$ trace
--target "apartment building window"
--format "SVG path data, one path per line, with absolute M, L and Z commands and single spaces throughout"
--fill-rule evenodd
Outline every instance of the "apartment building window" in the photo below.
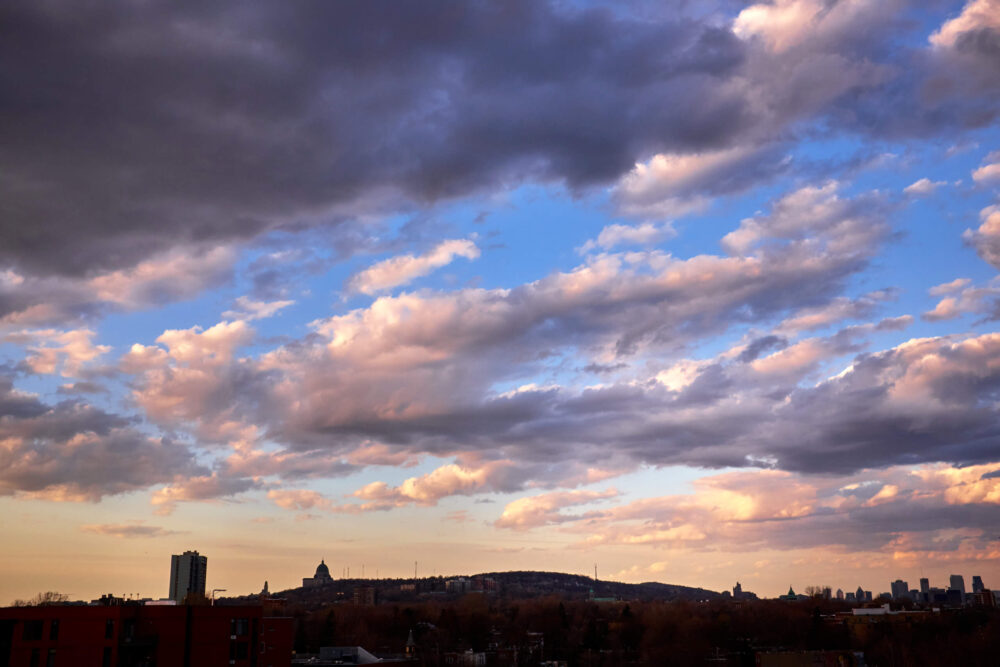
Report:
M 236 660 L 246 660 L 249 656 L 249 642 L 230 642 L 230 661 L 231 663 Z
M 231 634 L 237 636 L 246 636 L 249 632 L 249 619 L 245 618 L 231 619 Z
M 54 641 L 58 640 L 59 632 L 59 619 L 52 619 L 50 626 L 50 640 Z
M 23 628 L 23 641 L 38 641 L 42 640 L 43 634 L 43 629 L 44 621 L 40 620 L 25 620 Z

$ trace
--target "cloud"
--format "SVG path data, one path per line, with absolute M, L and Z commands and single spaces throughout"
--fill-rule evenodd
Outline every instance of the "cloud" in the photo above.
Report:
M 918 196 L 923 196 L 931 194 L 939 187 L 948 184 L 943 181 L 932 181 L 925 177 L 904 188 L 904 193 L 909 195 Z
M 657 154 L 645 163 L 637 163 L 631 171 L 621 179 L 614 189 L 613 197 L 621 214 L 634 217 L 651 218 L 677 217 L 706 208 L 711 195 L 736 193 L 779 173 L 788 166 L 788 160 L 782 157 L 774 146 L 752 147 L 737 146 L 733 148 L 695 153 Z
M 222 322 L 205 330 L 198 326 L 183 330 L 167 330 L 156 339 L 158 346 L 135 345 L 120 359 L 119 366 L 125 373 L 142 373 L 146 383 L 133 389 L 133 398 L 155 422 L 179 424 L 198 421 L 207 411 L 216 411 L 216 419 L 223 427 L 227 420 L 227 406 L 239 392 L 250 389 L 243 384 L 253 379 L 241 370 L 243 362 L 235 359 L 235 351 L 253 340 L 254 331 L 244 320 Z M 217 433 L 205 433 L 205 437 L 221 437 L 223 428 Z
M 58 373 L 65 377 L 79 377 L 90 363 L 111 351 L 111 346 L 93 344 L 94 331 L 87 329 L 63 331 L 47 329 L 43 330 L 22 330 L 0 335 L 0 343 L 4 342 L 25 345 L 27 352 L 23 363 L 35 374 L 53 374 Z
M 177 533 L 158 526 L 144 525 L 141 521 L 124 524 L 89 524 L 80 526 L 81 531 L 121 538 L 152 538 L 165 536 Z
M 107 313 L 144 309 L 194 297 L 207 288 L 220 286 L 231 280 L 236 253 L 232 247 L 191 247 L 183 246 L 146 258 L 131 268 L 98 273 L 82 279 L 72 277 L 23 274 L 10 270 L 0 272 L 0 328 L 29 327 L 48 325 L 66 325 L 90 320 Z
M 578 250 L 582 253 L 586 253 L 598 247 L 607 250 L 623 244 L 640 245 L 655 245 L 675 235 L 675 231 L 669 223 L 654 224 L 648 221 L 639 225 L 631 225 L 613 224 L 604 227 L 596 240 L 589 240 Z
M 347 290 L 354 292 L 359 292 L 370 295 L 404 285 L 452 262 L 456 256 L 475 260 L 481 254 L 478 248 L 471 240 L 444 240 L 426 254 L 417 256 L 409 255 L 394 257 L 375 264 L 351 277 L 347 284 Z
M 82 394 L 95 394 L 108 393 L 108 389 L 102 385 L 98 383 L 87 381 L 81 381 L 79 382 L 69 383 L 61 385 L 58 389 L 58 393 L 71 395 Z
M 986 164 L 974 170 L 972 174 L 973 180 L 977 183 L 990 183 L 1000 181 L 1000 161 Z
M 610 496 L 599 510 L 573 515 L 547 511 L 549 493 L 508 504 L 512 517 L 521 516 L 520 507 L 528 521 L 511 526 L 527 530 L 541 528 L 579 537 L 578 547 L 587 548 L 606 545 L 669 547 L 677 555 L 684 551 L 746 553 L 764 549 L 801 551 L 821 547 L 848 554 L 875 552 L 921 551 L 926 563 L 954 559 L 973 544 L 988 554 L 992 527 L 991 518 L 1000 499 L 1000 481 L 982 478 L 982 472 L 992 465 L 957 468 L 942 465 L 893 467 L 862 472 L 848 477 L 827 474 L 803 476 L 781 471 L 759 470 L 722 473 L 695 479 L 691 492 L 619 502 Z
M 728 30 L 679 17 L 649 22 L 602 8 L 569 9 L 557 3 L 515 2 L 503 7 L 452 2 L 391 4 L 232 7 L 215 1 L 192 7 L 143 4 L 124 14 L 64 1 L 45 6 L 19 1 L 7 7 L 2 58 L 10 64 L 3 86 L 20 92 L 3 130 L 2 143 L 8 147 L 0 217 L 23 231 L 0 247 L 0 266 L 31 276 L 72 275 L 129 270 L 152 256 L 195 241 L 237 245 L 271 231 L 334 226 L 357 216 L 399 211 L 409 205 L 471 194 L 500 183 L 530 180 L 568 183 L 574 188 L 613 181 L 653 145 L 689 150 L 734 137 L 750 120 L 740 91 L 715 85 L 734 77 L 742 60 L 742 45 Z M 376 30 L 385 36 L 386 47 L 375 50 L 357 36 Z
M 315 491 L 307 490 L 279 490 L 275 489 L 268 491 L 267 496 L 277 505 L 285 509 L 302 511 L 312 509 L 329 509 L 333 504 L 325 497 Z
M 519 489 L 523 483 L 523 476 L 516 474 L 517 466 L 508 461 L 491 461 L 475 467 L 451 464 L 440 467 L 423 476 L 409 478 L 397 487 L 391 487 L 382 482 L 372 482 L 353 493 L 355 497 L 381 505 L 403 506 L 408 504 L 435 505 L 441 498 L 457 495 L 474 495 L 491 492 L 509 492 Z
M 86 285 L 95 295 L 97 301 L 132 309 L 163 304 L 196 296 L 208 286 L 219 286 L 230 279 L 236 254 L 232 247 L 219 246 L 207 249 L 191 249 L 179 248 L 142 261 L 129 268 L 102 274 L 88 280 Z
M 397 487 L 377 486 L 365 490 L 359 499 L 386 504 L 434 502 L 445 495 L 522 489 L 526 483 L 575 486 L 588 469 L 629 470 L 642 463 L 741 466 L 770 456 L 794 469 L 812 466 L 809 450 L 798 462 L 791 453 L 773 451 L 770 431 L 809 389 L 829 360 L 862 352 L 871 333 L 906 327 L 907 317 L 848 327 L 825 337 L 760 347 L 752 358 L 734 350 L 733 357 L 695 363 L 682 383 L 659 382 L 659 374 L 688 344 L 745 324 L 765 324 L 781 318 L 790 334 L 847 318 L 868 316 L 894 295 L 886 289 L 843 302 L 834 296 L 889 236 L 887 204 L 876 194 L 840 197 L 835 184 L 803 188 L 776 199 L 768 211 L 741 222 L 729 256 L 701 255 L 682 260 L 659 252 L 607 253 L 587 258 L 579 267 L 508 289 L 467 288 L 378 297 L 369 306 L 314 322 L 312 334 L 254 357 L 237 357 L 235 351 L 253 337 L 243 322 L 222 323 L 211 328 L 164 332 L 155 346 L 134 346 L 119 365 L 133 376 L 133 397 L 160 426 L 188 430 L 204 442 L 245 442 L 244 428 L 257 431 L 249 440 L 280 443 L 279 447 L 244 446 L 219 469 L 235 476 L 309 477 L 309 468 L 335 475 L 379 461 L 413 461 L 427 455 L 458 459 L 455 466 Z M 527 380 L 558 358 L 578 367 L 636 360 L 635 375 L 594 387 L 540 386 Z M 482 477 L 483 455 L 490 461 L 517 461 Z M 859 447 L 863 458 L 884 456 L 878 448 Z M 565 466 L 565 448 L 573 446 L 575 466 Z M 817 428 L 817 435 L 836 429 L 832 424 Z M 617 442 L 613 457 L 602 444 Z M 831 410 L 853 394 L 834 399 Z M 805 419 L 797 413 L 788 417 L 795 424 Z
M 104 412 L 83 402 L 67 401 L 52 405 L 45 404 L 32 395 L 16 391 L 9 380 L 0 377 L 0 473 L 0 495 L 15 495 L 57 500 L 97 502 L 104 497 L 144 489 L 180 474 L 195 474 L 201 470 L 188 447 L 164 438 L 151 438 L 136 430 L 127 419 Z
M 1000 7 L 996 0 L 969 0 L 959 15 L 946 21 L 929 38 L 930 49 L 923 89 L 924 105 L 935 102 L 939 112 L 954 116 L 964 116 L 970 124 L 978 125 L 989 122 L 997 113 L 996 104 L 991 102 L 1000 86 L 1000 79 L 996 67 L 996 56 L 1000 39 L 1000 26 L 995 18 Z
M 929 39 L 932 45 L 941 48 L 953 48 L 957 47 L 972 34 L 987 31 L 1000 32 L 1000 4 L 995 0 L 969 0 L 959 15 L 945 22 Z
M 933 309 L 924 313 L 921 317 L 928 321 L 940 321 L 954 319 L 963 315 L 971 313 L 984 315 L 984 321 L 991 321 L 1000 317 L 1000 287 L 995 280 L 986 286 L 980 287 L 968 286 L 970 281 L 966 279 L 957 279 L 949 283 L 937 286 L 928 291 L 932 295 L 944 296 Z
M 151 502 L 157 514 L 168 515 L 174 511 L 179 502 L 194 501 L 209 501 L 229 497 L 252 490 L 263 488 L 261 483 L 254 479 L 225 477 L 214 472 L 208 475 L 176 477 L 173 482 L 154 491 L 151 497 Z
M 974 247 L 980 257 L 998 269 L 1000 269 L 1000 206 L 992 205 L 981 210 L 980 215 L 981 223 L 977 230 L 967 229 L 963 234 L 963 240 Z
M 17 230 L 0 249 L 0 271 L 49 290 L 60 277 L 91 283 L 99 301 L 129 308 L 181 298 L 228 280 L 232 251 L 277 232 L 321 231 L 330 244 L 353 247 L 361 221 L 527 182 L 567 185 L 573 192 L 612 185 L 620 208 L 642 218 L 670 216 L 699 205 L 705 198 L 740 191 L 788 168 L 780 149 L 803 120 L 816 120 L 835 130 L 911 135 L 988 122 L 997 112 L 988 88 L 974 86 L 991 72 L 984 66 L 962 69 L 954 59 L 987 50 L 995 27 L 988 2 L 969 3 L 961 17 L 944 24 L 925 53 L 884 47 L 905 42 L 917 25 L 897 19 L 902 2 L 790 0 L 747 6 L 730 22 L 716 14 L 676 12 L 637 16 L 619 5 L 583 7 L 554 2 L 470 3 L 322 3 L 305 7 L 141 4 L 124 14 L 64 0 L 44 4 L 18 0 L 7 5 L 3 43 L 4 88 L 17 91 L 0 137 L 6 149 L 0 217 Z M 35 292 L 18 291 L 16 310 L 23 326 L 89 314 L 95 306 L 75 297 L 32 301 Z M 357 36 L 373 32 L 386 36 L 377 52 Z M 275 272 L 261 268 L 261 287 L 275 279 Z M 935 68 L 942 73 L 929 83 L 921 73 Z
M 893 300 L 897 297 L 897 291 L 892 289 L 885 289 L 868 293 L 857 298 L 837 297 L 822 306 L 808 307 L 797 312 L 792 316 L 782 321 L 776 328 L 779 332 L 792 333 L 821 329 L 844 320 L 852 319 L 856 320 L 868 318 L 875 314 L 880 307 L 887 302 Z
M 270 318 L 281 310 L 295 304 L 293 300 L 261 301 L 252 299 L 246 296 L 240 296 L 235 301 L 233 310 L 225 311 L 222 316 L 228 319 L 249 321 Z
M 959 291 L 971 283 L 971 280 L 967 278 L 957 278 L 955 280 L 935 286 L 929 289 L 928 292 L 931 296 L 939 296 L 951 294 Z
M 579 520 L 582 516 L 565 514 L 560 510 L 579 505 L 585 505 L 619 496 L 619 492 L 612 487 L 603 491 L 568 491 L 554 492 L 521 498 L 508 504 L 494 524 L 497 528 L 507 528 L 517 530 L 524 530 L 562 522 Z
M 733 255 L 744 255 L 751 251 L 763 241 L 774 239 L 786 239 L 807 244 L 810 236 L 827 236 L 844 251 L 849 247 L 859 247 L 866 237 L 877 241 L 884 233 L 884 226 L 876 224 L 873 229 L 870 225 L 873 211 L 866 211 L 864 207 L 879 206 L 875 197 L 862 197 L 852 200 L 843 199 L 838 196 L 839 183 L 831 181 L 819 187 L 807 186 L 785 196 L 773 204 L 771 214 L 743 220 L 738 229 L 725 235 L 722 240 L 722 247 Z
M 742 10 L 733 22 L 733 31 L 740 37 L 746 39 L 760 38 L 771 52 L 781 53 L 800 47 L 813 48 L 816 42 L 836 42 L 862 18 L 876 16 L 884 10 L 877 3 L 864 0 L 831 5 L 820 0 L 775 0 L 771 2 L 754 4 Z

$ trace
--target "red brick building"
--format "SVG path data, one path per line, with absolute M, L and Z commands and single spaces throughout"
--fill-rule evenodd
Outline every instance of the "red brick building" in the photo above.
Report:
M 242 667 L 289 667 L 293 646 L 293 619 L 285 617 L 265 616 L 263 606 L 142 606 L 138 605 L 94 606 L 52 605 L 54 606 L 0 608 L 0 667 L 193 667 L 223 665 Z

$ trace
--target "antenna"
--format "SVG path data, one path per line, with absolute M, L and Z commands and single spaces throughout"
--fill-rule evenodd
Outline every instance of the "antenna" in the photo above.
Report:
M 365 577 L 365 566 L 366 565 L 362 564 L 362 579 L 366 578 Z
M 595 583 L 598 579 L 597 570 L 597 563 L 595 563 L 594 566 L 594 577 Z
M 416 580 L 418 577 L 418 565 L 417 561 L 414 561 L 414 579 Z

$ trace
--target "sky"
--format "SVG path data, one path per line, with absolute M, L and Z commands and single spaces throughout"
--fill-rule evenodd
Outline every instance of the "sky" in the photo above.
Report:
M 1000 583 L 1000 0 L 892 0 L 652 1 L 216 2 L 13 0 L 0 7 L 0 598 L 0 604 L 53 589 L 84 600 L 107 594 L 166 596 L 170 555 L 194 548 L 208 557 L 208 586 L 239 594 L 295 587 L 324 559 L 334 576 L 403 577 L 531 569 L 725 589 L 737 583 L 766 597 L 812 585 L 885 592 L 894 578 L 945 587 L 952 572 Z

